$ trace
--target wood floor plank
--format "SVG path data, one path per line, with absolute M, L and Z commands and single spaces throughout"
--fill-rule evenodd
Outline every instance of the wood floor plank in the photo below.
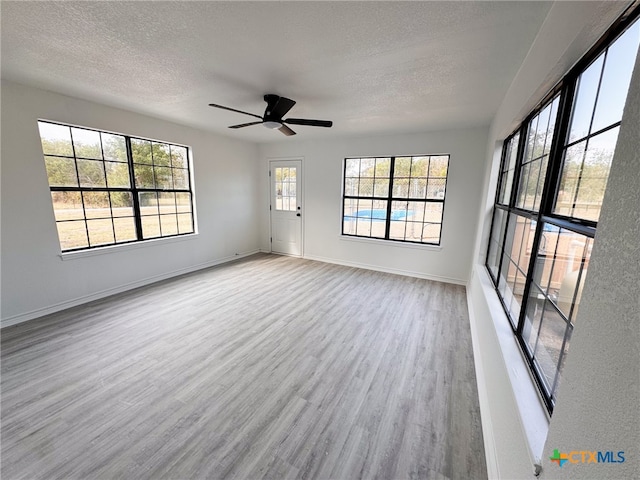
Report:
M 1 474 L 3 479 L 167 478 L 259 479 L 476 479 L 487 478 L 464 287 L 287 257 L 261 254 L 244 260 L 186 275 L 1 330 Z

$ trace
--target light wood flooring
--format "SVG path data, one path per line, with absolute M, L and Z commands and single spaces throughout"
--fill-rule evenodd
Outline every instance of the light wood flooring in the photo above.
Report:
M 487 477 L 464 287 L 275 255 L 256 255 L 244 260 L 180 277 L 8 328 L 1 331 L 1 479 L 231 479 L 482 479 Z

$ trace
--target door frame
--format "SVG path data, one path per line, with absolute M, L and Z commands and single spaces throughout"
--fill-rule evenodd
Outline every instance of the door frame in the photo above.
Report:
M 304 156 L 295 156 L 291 157 L 271 157 L 267 158 L 268 199 L 268 203 L 269 235 L 270 239 L 269 244 L 269 252 L 281 255 L 296 256 L 294 257 L 304 258 L 304 249 L 305 243 L 304 239 L 305 225 L 305 204 L 304 199 L 305 191 L 304 160 Z M 297 192 L 297 199 L 300 206 L 301 219 L 300 228 L 300 255 L 293 255 L 277 252 L 273 252 L 272 243 L 273 232 L 271 212 L 272 212 L 272 207 L 271 203 L 273 198 L 272 193 L 273 184 L 271 175 L 272 169 L 272 164 L 280 162 L 291 162 L 299 160 L 300 164 L 299 180 L 300 192 Z

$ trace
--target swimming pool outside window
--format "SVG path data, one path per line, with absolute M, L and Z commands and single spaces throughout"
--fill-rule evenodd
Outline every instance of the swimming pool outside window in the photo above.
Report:
M 383 239 L 395 241 L 439 245 L 440 243 L 449 159 L 449 154 L 434 155 L 345 158 L 343 181 L 343 218 L 342 235 L 349 236 Z

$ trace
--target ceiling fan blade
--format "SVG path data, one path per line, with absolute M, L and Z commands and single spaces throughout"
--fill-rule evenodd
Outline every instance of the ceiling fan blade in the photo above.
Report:
M 279 129 L 284 135 L 289 136 L 296 135 L 296 132 L 291 129 L 287 126 L 283 124 Z
M 257 125 L 263 123 L 262 121 L 256 121 L 258 122 L 253 122 L 242 124 L 230 126 L 227 128 L 237 129 L 249 126 Z
M 265 113 L 265 117 L 269 116 L 268 117 L 276 119 L 280 119 L 297 103 L 292 100 L 285 97 L 281 97 L 277 95 L 269 94 L 264 96 L 264 99 L 267 103 L 267 107 Z
M 209 104 L 209 106 L 234 112 L 252 116 L 256 118 L 262 119 L 262 117 L 258 115 L 247 112 L 242 111 L 228 107 L 220 105 L 214 104 Z
M 332 127 L 333 123 L 332 121 L 320 120 L 304 119 L 290 118 L 282 121 L 285 123 L 296 125 L 316 126 L 319 127 L 328 127 L 326 128 Z

